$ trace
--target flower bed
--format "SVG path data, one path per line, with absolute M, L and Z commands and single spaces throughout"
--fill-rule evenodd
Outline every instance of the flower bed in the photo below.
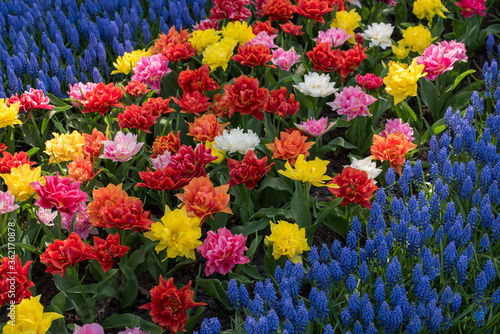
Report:
M 494 1 L 461 1 L 417 0 L 412 3 L 385 1 L 261 0 L 214 1 L 210 6 L 202 1 L 168 1 L 63 0 L 42 2 L 11 1 L 0 4 L 1 51 L 0 128 L 1 225 L 0 302 L 4 333 L 159 333 L 163 332 L 238 333 L 417 333 L 498 331 L 500 293 L 495 254 L 500 230 L 498 181 L 500 92 L 498 24 L 485 14 L 497 10 Z

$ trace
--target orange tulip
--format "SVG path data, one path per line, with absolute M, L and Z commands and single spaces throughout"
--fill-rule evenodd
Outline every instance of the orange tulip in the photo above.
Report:
M 309 138 L 306 136 L 304 136 L 300 130 L 293 130 L 292 132 L 288 132 L 282 131 L 280 134 L 280 139 L 276 138 L 274 143 L 265 144 L 269 149 L 273 151 L 272 159 L 276 158 L 286 160 L 290 163 L 291 166 L 294 166 L 297 159 L 300 154 L 303 154 L 305 158 L 310 155 L 308 151 L 314 144 L 314 142 L 305 142 Z
M 188 216 L 192 217 L 195 216 L 201 218 L 202 223 L 209 215 L 212 219 L 214 213 L 221 212 L 232 213 L 231 209 L 228 206 L 230 200 L 230 196 L 228 193 L 229 186 L 228 184 L 217 187 L 214 187 L 208 176 L 193 178 L 188 185 L 184 187 L 184 193 L 175 195 L 185 204 Z
M 395 134 L 390 134 L 385 138 L 378 135 L 373 135 L 373 144 L 371 147 L 372 159 L 383 161 L 388 160 L 390 165 L 397 173 L 401 175 L 403 166 L 405 162 L 405 154 L 416 147 L 416 145 L 408 141 L 406 135 L 400 132 L 393 133 Z

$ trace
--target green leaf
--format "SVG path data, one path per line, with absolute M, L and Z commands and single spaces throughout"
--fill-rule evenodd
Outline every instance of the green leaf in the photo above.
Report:
M 134 271 L 137 266 L 145 261 L 145 254 L 147 253 L 156 246 L 156 243 L 152 242 L 151 242 L 141 246 L 140 248 L 132 253 L 128 259 L 127 264 Z
M 101 325 L 107 330 L 117 328 L 124 329 L 126 326 L 130 328 L 141 327 L 142 330 L 151 332 L 149 334 L 160 334 L 164 333 L 159 326 L 151 322 L 145 320 L 135 315 L 128 313 L 123 314 L 114 314 L 102 321 Z
M 260 220 L 254 221 L 249 221 L 247 222 L 243 225 L 232 228 L 231 231 L 233 234 L 237 234 L 241 233 L 246 236 L 247 236 L 254 233 L 266 228 L 269 226 L 269 218 L 261 218 Z
M 27 152 L 27 156 L 30 157 L 38 152 L 40 149 L 39 147 L 35 147 L 31 149 Z
M 287 220 L 294 220 L 296 219 L 296 215 L 293 211 L 281 209 L 279 208 L 270 207 L 268 208 L 263 208 L 256 212 L 250 219 L 255 219 L 263 217 L 266 217 L 272 219 L 279 217 L 284 219 Z
M 321 148 L 318 153 L 318 155 L 321 155 L 326 153 L 330 151 L 335 151 L 336 147 L 340 146 L 346 149 L 357 149 L 357 147 L 344 139 L 345 138 L 339 137 L 332 139 L 327 145 L 326 145 Z
M 339 216 L 335 215 L 331 214 L 333 215 L 328 215 L 323 222 L 325 225 L 329 227 L 337 233 L 346 238 L 349 228 L 349 222 L 345 219 Z
M 126 308 L 133 304 L 136 299 L 138 292 L 138 283 L 137 278 L 131 268 L 127 265 L 123 263 L 119 263 L 119 266 L 122 273 L 122 283 L 119 289 L 120 290 L 120 294 L 122 298 L 121 303 L 122 308 Z
M 402 101 L 401 104 L 404 109 L 408 112 L 413 121 L 417 122 L 417 117 L 415 113 L 410 107 L 406 101 Z
M 258 192 L 260 192 L 264 189 L 269 187 L 275 190 L 283 190 L 288 192 L 293 195 L 293 191 L 292 188 L 288 185 L 284 179 L 271 176 L 268 174 L 264 179 L 261 184 L 258 190 Z
M 453 91 L 460 83 L 464 78 L 470 74 L 475 73 L 476 71 L 471 69 L 460 74 L 455 80 L 452 86 L 444 92 L 447 93 Z
M 473 91 L 464 91 L 454 95 L 454 97 L 450 99 L 448 104 L 454 109 L 458 109 L 464 106 L 470 99 L 473 93 Z
M 262 236 L 257 236 L 252 242 L 247 252 L 246 253 L 247 256 L 250 260 L 254 258 L 253 257 L 262 239 Z
M 315 224 L 320 223 L 327 217 L 329 213 L 333 213 L 332 212 L 343 200 L 343 198 L 336 198 L 330 202 L 323 208 L 319 211 L 315 221 Z
M 435 110 L 437 106 L 437 90 L 434 84 L 430 81 L 424 78 L 422 78 L 420 82 L 420 89 L 421 95 L 420 95 L 423 102 L 428 106 L 431 111 Z
M 305 227 L 309 227 L 311 224 L 310 201 L 309 197 L 305 195 L 303 189 L 299 189 L 303 186 L 301 184 L 295 192 L 292 198 L 290 207 L 292 211 L 296 213 L 296 217 L 295 221 L 299 226 L 301 228 Z
M 219 280 L 215 279 L 204 279 L 198 276 L 198 286 L 204 290 L 221 303 L 227 310 L 231 310 L 232 308 L 229 303 L 229 301 L 226 290 L 221 285 Z
M 59 292 L 56 296 L 53 297 L 51 301 L 51 305 L 55 306 L 63 312 L 66 310 L 66 297 L 63 292 Z
M 196 325 L 197 322 L 199 317 L 201 316 L 205 309 L 205 307 L 201 307 L 199 308 L 198 308 L 195 315 L 190 317 L 189 318 L 186 323 L 184 327 L 184 328 L 188 333 L 192 333 L 195 325 Z
M 250 276 L 257 279 L 261 279 L 261 277 L 257 268 L 255 265 L 249 265 L 248 263 L 242 266 L 242 271 L 249 276 Z

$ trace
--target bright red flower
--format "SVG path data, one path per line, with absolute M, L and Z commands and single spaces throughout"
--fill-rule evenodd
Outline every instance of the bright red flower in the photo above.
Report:
M 30 184 L 35 190 L 39 198 L 34 204 L 46 209 L 50 209 L 55 206 L 61 213 L 67 214 L 73 216 L 82 204 L 87 201 L 87 194 L 80 189 L 80 181 L 72 182 L 69 177 L 59 177 L 58 171 L 55 175 L 45 175 L 45 186 L 40 181 L 34 182 Z
M 268 160 L 266 156 L 258 160 L 253 150 L 248 150 L 241 162 L 233 159 L 227 159 L 228 167 L 230 171 L 230 177 L 229 186 L 232 187 L 238 184 L 244 184 L 249 189 L 253 189 L 259 180 L 266 175 L 274 164 L 274 162 L 266 166 Z
M 3 156 L 0 159 L 0 173 L 5 174 L 11 174 L 11 169 L 17 167 L 21 165 L 28 164 L 31 166 L 35 165 L 35 162 L 31 161 L 26 152 L 20 151 L 22 152 L 17 152 L 13 155 L 8 152 L 3 152 Z
M 317 0 L 298 0 L 297 5 L 293 7 L 295 7 L 296 12 L 300 15 L 310 19 L 315 20 L 319 22 L 324 23 L 323 15 L 330 12 L 334 9 L 331 5 L 329 1 Z
M 218 134 L 220 134 L 225 128 L 228 123 L 220 124 L 214 114 L 207 114 L 197 118 L 196 117 L 193 123 L 188 122 L 186 121 L 189 127 L 189 131 L 187 135 L 193 136 L 195 141 L 201 142 L 205 142 L 207 141 L 212 142 Z
M 147 85 L 138 81 L 134 80 L 135 81 L 130 81 L 124 89 L 125 93 L 132 97 L 138 98 L 139 97 L 145 95 L 151 91 L 152 90 L 148 89 Z
M 381 77 L 376 76 L 372 73 L 369 73 L 363 76 L 362 77 L 359 73 L 356 77 L 356 81 L 358 85 L 367 90 L 374 90 L 380 87 L 381 86 L 383 82 L 383 78 Z
M 180 131 L 177 132 L 176 136 L 172 130 L 167 136 L 158 136 L 153 143 L 152 148 L 153 153 L 150 157 L 155 159 L 158 155 L 162 155 L 167 151 L 173 154 L 178 152 L 179 148 L 181 147 L 180 138 Z
M 206 176 L 205 166 L 212 161 L 216 159 L 204 145 L 199 143 L 193 151 L 192 147 L 183 145 L 176 154 L 172 155 L 172 160 L 170 164 L 162 169 L 150 171 L 148 167 L 146 172 L 139 172 L 139 176 L 145 182 L 136 184 L 139 187 L 146 187 L 152 189 L 165 191 L 166 190 L 178 190 L 189 183 L 195 177 Z
M 305 33 L 300 30 L 302 30 L 302 26 L 300 26 L 296 25 L 291 22 L 288 22 L 284 24 L 280 24 L 280 27 L 284 33 L 290 34 L 297 37 Z
M 0 153 L 2 153 L 6 150 L 7 150 L 8 147 L 4 144 L 2 143 L 0 143 Z
M 42 90 L 36 90 L 30 87 L 30 91 L 23 93 L 19 98 L 17 94 L 6 101 L 8 105 L 19 102 L 20 104 L 19 113 L 24 112 L 31 112 L 32 110 L 39 109 L 37 110 L 45 109 L 50 110 L 54 109 L 54 106 L 49 104 L 50 102 L 49 97 L 45 96 Z
M 330 0 L 330 5 L 334 10 L 335 6 L 339 6 L 337 8 L 337 12 L 340 11 L 346 11 L 348 10 L 348 6 L 345 2 L 347 1 L 345 0 Z
M 166 47 L 162 51 L 163 56 L 170 61 L 175 62 L 182 60 L 190 60 L 196 53 L 196 49 L 192 47 L 191 42 L 185 42 L 181 44 L 170 44 Z
M 224 86 L 225 94 L 231 102 L 231 108 L 229 112 L 230 119 L 234 113 L 238 112 L 242 115 L 251 114 L 259 120 L 263 121 L 263 114 L 262 109 L 269 95 L 269 90 L 266 88 L 259 88 L 259 82 L 257 78 L 251 77 L 247 77 L 243 75 L 234 80 L 234 84 Z
M 16 253 L 13 260 L 6 256 L 1 258 L 0 269 L 0 307 L 6 303 L 10 303 L 11 299 L 15 304 L 19 304 L 23 299 L 28 298 L 32 295 L 29 289 L 30 287 L 34 286 L 34 283 L 28 279 L 30 267 L 33 261 L 29 261 L 23 266 L 19 257 Z M 13 292 L 15 296 L 11 296 Z M 14 289 L 10 288 L 14 286 Z
M 94 245 L 93 257 L 100 263 L 102 268 L 104 272 L 107 272 L 112 266 L 115 258 L 120 258 L 127 253 L 130 248 L 127 246 L 120 245 L 120 237 L 119 232 L 113 235 L 109 234 L 105 240 L 95 236 L 93 237 Z
M 190 290 L 191 285 L 191 281 L 184 287 L 179 290 L 174 284 L 172 276 L 166 282 L 160 274 L 159 285 L 150 289 L 151 302 L 141 306 L 138 308 L 149 310 L 153 321 L 161 326 L 162 332 L 165 327 L 173 334 L 180 330 L 180 331 L 185 332 L 184 327 L 187 321 L 186 310 L 190 309 L 194 307 L 207 305 L 204 303 L 196 303 L 193 299 L 194 292 Z
M 245 66 L 248 66 L 252 68 L 256 66 L 261 66 L 265 64 L 270 61 L 273 57 L 271 53 L 269 48 L 262 44 L 247 44 L 243 45 L 238 45 L 238 53 L 231 58 Z
M 93 248 L 92 246 L 83 242 L 79 235 L 74 232 L 73 231 L 66 240 L 55 239 L 53 244 L 49 244 L 46 250 L 40 257 L 40 261 L 44 263 L 47 267 L 46 272 L 53 274 L 53 275 L 58 274 L 62 277 L 65 273 L 68 266 L 74 267 L 76 264 L 85 260 L 94 259 L 94 255 L 92 254 Z
M 256 21 L 252 26 L 252 32 L 257 36 L 260 32 L 265 31 L 269 36 L 278 34 L 278 29 L 275 28 L 271 26 L 271 21 L 269 20 L 264 22 L 262 21 Z
M 86 158 L 90 158 L 91 161 L 94 161 L 98 159 L 103 143 L 101 142 L 109 139 L 106 135 L 94 128 L 92 131 L 92 134 L 83 134 L 85 139 L 85 143 L 83 147 L 83 154 Z
M 201 218 L 201 222 L 202 224 L 209 215 L 213 220 L 213 214 L 218 212 L 233 213 L 229 207 L 230 196 L 228 192 L 229 185 L 225 185 L 214 187 L 208 176 L 204 176 L 194 178 L 183 188 L 184 192 L 176 195 L 185 205 L 188 216 L 193 217 L 195 216 Z
M 222 20 L 227 19 L 230 21 L 241 21 L 245 20 L 251 16 L 251 13 L 249 9 L 244 6 L 251 4 L 249 0 L 213 0 L 212 5 L 210 12 L 210 20 Z
M 118 228 L 122 230 L 129 230 L 133 229 L 139 232 L 146 230 L 150 230 L 150 226 L 154 221 L 150 219 L 152 214 L 148 211 L 144 211 L 142 202 L 140 199 L 133 197 L 129 197 L 115 203 L 108 203 L 105 207 L 101 208 L 102 211 L 103 221 L 93 223 L 94 226 L 106 228 Z
M 206 148 L 205 145 L 200 143 L 201 144 L 197 144 L 194 150 L 191 146 L 187 146 L 183 145 L 176 154 L 172 156 L 172 163 L 175 167 L 175 168 L 180 170 L 186 175 L 190 177 L 189 181 L 194 177 L 206 176 L 205 165 L 217 159 L 211 155 L 211 150 Z
M 162 115 L 174 112 L 175 110 L 172 108 L 168 107 L 170 100 L 171 99 L 164 99 L 160 97 L 156 98 L 150 98 L 145 102 L 142 104 L 142 108 L 148 113 L 156 117 L 160 117 Z
M 269 21 L 287 21 L 293 18 L 293 15 L 296 11 L 295 6 L 293 6 L 290 0 L 267 0 L 264 6 L 262 7 L 261 12 L 262 16 L 269 16 Z
M 353 168 L 348 166 L 344 168 L 341 174 L 337 174 L 328 184 L 337 186 L 337 188 L 330 187 L 328 188 L 337 198 L 341 197 L 344 198 L 340 205 L 344 206 L 352 202 L 357 203 L 366 208 L 371 209 L 371 204 L 370 199 L 373 193 L 379 188 L 373 184 L 373 180 L 369 178 L 366 172 L 358 169 Z
M 332 51 L 330 43 L 318 43 L 313 49 L 313 50 L 306 53 L 309 58 L 313 64 L 315 71 L 322 71 L 329 72 L 337 66 L 337 59 L 335 55 L 338 50 Z
M 178 82 L 180 87 L 184 93 L 189 92 L 198 91 L 202 93 L 206 91 L 216 90 L 220 87 L 215 80 L 210 77 L 209 66 L 206 64 L 193 71 L 188 68 L 179 74 Z
M 154 116 L 150 113 L 149 113 L 140 106 L 136 105 L 130 105 L 125 108 L 123 113 L 118 114 L 117 118 L 120 128 L 135 128 L 141 130 L 145 132 L 150 133 L 149 128 L 154 125 L 158 116 Z
M 342 78 L 342 83 L 349 73 L 352 73 L 361 63 L 367 57 L 364 52 L 366 48 L 363 49 L 362 45 L 357 44 L 353 48 L 346 51 L 342 50 L 336 54 L 336 67 L 334 71 L 340 74 Z
M 103 115 L 107 112 L 111 110 L 112 107 L 117 107 L 122 108 L 124 104 L 119 102 L 122 97 L 124 93 L 119 87 L 115 87 L 114 82 L 107 85 L 99 82 L 93 90 L 85 94 L 85 100 L 82 101 L 85 108 L 81 111 L 84 113 L 93 112 L 97 112 Z
M 264 110 L 269 113 L 274 114 L 283 118 L 289 115 L 295 115 L 300 107 L 299 101 L 295 100 L 295 95 L 291 93 L 287 100 L 287 88 L 284 86 L 276 90 L 271 91 L 270 96 L 264 106 Z
M 110 183 L 107 187 L 103 187 L 93 190 L 93 201 L 87 205 L 87 212 L 89 215 L 89 220 L 95 227 L 111 228 L 115 227 L 124 230 L 136 229 L 136 231 L 149 230 L 152 223 L 151 216 L 151 212 L 143 210 L 143 204 L 141 200 L 135 197 L 128 196 L 122 189 L 122 184 L 116 186 Z
M 180 100 L 172 96 L 172 98 L 176 104 L 178 104 L 181 109 L 181 112 L 185 113 L 198 115 L 207 111 L 210 107 L 211 103 L 210 98 L 206 96 L 202 93 L 198 91 L 194 91 L 190 93 L 184 92 Z

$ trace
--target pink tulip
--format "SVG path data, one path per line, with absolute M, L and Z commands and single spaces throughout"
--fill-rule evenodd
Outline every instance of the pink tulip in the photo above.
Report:
M 113 141 L 108 140 L 106 141 L 102 141 L 103 147 L 103 153 L 100 158 L 123 162 L 128 161 L 131 159 L 133 155 L 137 154 L 138 152 L 145 143 L 137 143 L 137 136 L 129 132 L 126 136 L 123 132 L 119 131 L 115 136 Z
M 370 95 L 365 93 L 359 86 L 354 87 L 350 86 L 343 89 L 341 93 L 335 93 L 336 99 L 332 102 L 326 103 L 331 106 L 334 111 L 336 110 L 339 115 L 346 115 L 348 120 L 349 121 L 359 116 L 372 116 L 369 111 L 368 106 L 378 100 Z
M 169 62 L 167 59 L 163 59 L 162 54 L 156 54 L 151 56 L 146 57 L 142 57 L 140 60 L 136 62 L 136 66 L 134 70 L 134 73 L 131 79 L 147 84 L 154 90 L 160 90 L 160 81 L 165 74 L 166 74 L 172 71 L 168 66 Z
M 311 117 L 306 121 L 299 124 L 295 123 L 295 126 L 307 134 L 315 137 L 319 137 L 331 129 L 337 122 L 332 122 L 328 126 L 328 117 L 323 117 L 317 120 Z
M 234 235 L 227 229 L 223 227 L 219 229 L 216 234 L 212 231 L 208 231 L 207 236 L 203 244 L 198 247 L 197 251 L 201 253 L 203 257 L 207 259 L 206 265 L 204 271 L 207 276 L 217 272 L 226 275 L 231 269 L 238 264 L 244 264 L 250 262 L 249 258 L 243 254 L 248 249 L 245 245 L 247 237 L 245 237 L 241 234 Z

